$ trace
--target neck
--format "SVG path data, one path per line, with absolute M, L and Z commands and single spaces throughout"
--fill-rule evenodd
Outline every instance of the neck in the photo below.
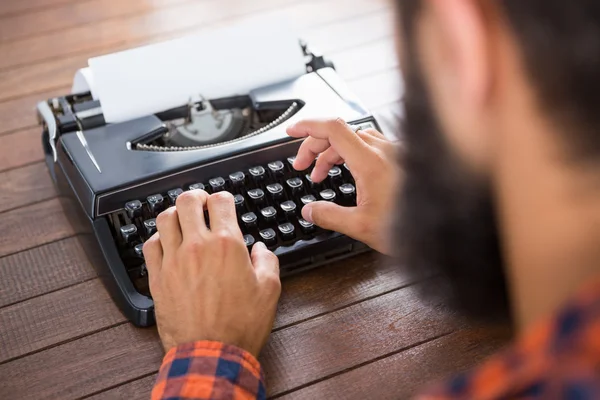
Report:
M 509 278 L 513 311 L 518 329 L 524 329 L 534 322 L 555 312 L 587 282 L 597 277 L 600 272 L 600 178 L 600 168 L 580 166 L 560 156 L 566 151 L 557 145 L 557 138 L 569 138 L 553 130 L 547 124 L 531 115 L 525 115 L 530 107 L 511 107 L 513 111 L 508 123 L 501 128 L 506 133 L 499 144 L 498 174 L 495 178 L 507 272 Z

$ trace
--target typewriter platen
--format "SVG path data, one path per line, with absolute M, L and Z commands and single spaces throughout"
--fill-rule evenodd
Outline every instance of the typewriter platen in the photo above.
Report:
M 182 191 L 202 188 L 211 193 L 226 190 L 234 194 L 241 229 L 248 248 L 256 241 L 262 241 L 279 256 L 282 276 L 315 267 L 368 250 L 366 246 L 338 233 L 325 231 L 302 220 L 300 210 L 306 203 L 317 200 L 334 201 L 347 207 L 355 204 L 356 194 L 351 172 L 343 165 L 334 167 L 325 181 L 317 185 L 309 179 L 310 171 L 296 171 L 290 166 L 301 142 L 286 135 L 285 126 L 302 119 L 337 115 L 353 125 L 380 129 L 375 119 L 348 90 L 330 63 L 303 46 L 307 61 L 305 74 L 296 79 L 258 88 L 243 96 L 203 100 L 160 113 L 121 123 L 105 124 L 100 104 L 87 92 L 49 99 L 38 104 L 38 115 L 43 128 L 43 143 L 48 169 L 61 195 L 65 211 L 79 232 L 86 252 L 114 299 L 128 319 L 138 326 L 154 325 L 153 303 L 148 288 L 142 249 L 144 241 L 156 231 L 155 217 L 164 209 L 171 206 Z

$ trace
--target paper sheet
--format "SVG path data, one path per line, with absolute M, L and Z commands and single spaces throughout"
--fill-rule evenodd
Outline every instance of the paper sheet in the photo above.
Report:
M 285 19 L 271 17 L 254 19 L 234 26 L 208 31 L 195 35 L 90 59 L 88 69 L 79 70 L 74 80 L 73 89 L 91 90 L 94 98 L 100 99 L 106 123 L 121 122 L 187 104 L 189 100 L 198 101 L 201 97 L 209 99 L 242 94 L 247 94 L 249 90 L 295 78 L 305 73 L 305 58 L 300 47 L 298 36 Z

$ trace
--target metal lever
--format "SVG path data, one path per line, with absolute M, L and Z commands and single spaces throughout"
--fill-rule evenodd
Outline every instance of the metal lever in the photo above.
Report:
M 39 102 L 37 105 L 38 114 L 42 119 L 48 130 L 49 136 L 50 146 L 52 150 L 54 162 L 58 161 L 57 160 L 57 149 L 56 147 L 57 129 L 56 119 L 55 121 L 54 115 L 47 102 Z

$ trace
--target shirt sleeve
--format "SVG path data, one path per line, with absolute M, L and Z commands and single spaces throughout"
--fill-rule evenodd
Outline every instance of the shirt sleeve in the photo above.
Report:
M 594 282 L 573 301 L 552 318 L 542 321 L 534 326 L 512 346 L 489 360 L 477 369 L 458 375 L 451 379 L 432 387 L 418 397 L 419 400 L 496 399 L 539 399 L 543 398 L 588 399 L 600 399 L 600 282 Z
M 230 399 L 239 400 L 256 399 L 261 400 L 266 398 L 263 372 L 259 363 L 251 354 L 237 347 L 217 342 L 207 341 L 199 341 L 192 343 L 181 345 L 168 351 L 164 358 L 151 396 L 152 400 L 161 400 L 181 398 L 192 400 L 207 400 Z

